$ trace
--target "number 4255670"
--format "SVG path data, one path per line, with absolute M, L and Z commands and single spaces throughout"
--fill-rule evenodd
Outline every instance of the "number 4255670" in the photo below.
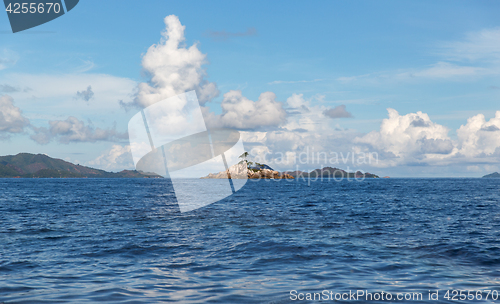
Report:
M 9 14 L 13 14 L 24 13 L 22 14 L 30 13 L 34 14 L 35 13 L 48 13 L 52 12 L 57 14 L 61 11 L 61 7 L 60 3 L 9 3 L 6 10 Z

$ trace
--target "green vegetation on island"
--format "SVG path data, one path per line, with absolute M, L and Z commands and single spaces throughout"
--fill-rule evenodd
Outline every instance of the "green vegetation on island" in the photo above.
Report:
M 74 164 L 60 159 L 55 159 L 43 154 L 37 154 L 21 153 L 16 155 L 0 156 L 0 178 L 161 178 L 161 176 L 154 174 L 149 174 L 140 172 L 133 170 L 125 170 L 116 173 Z

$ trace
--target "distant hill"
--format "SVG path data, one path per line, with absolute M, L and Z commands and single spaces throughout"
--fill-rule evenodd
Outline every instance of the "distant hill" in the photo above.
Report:
M 257 164 L 253 164 L 249 166 L 248 165 L 248 169 L 258 170 L 267 169 L 273 171 L 275 170 L 273 169 L 266 164 L 262 164 L 258 163 Z
M 322 178 L 320 177 L 326 178 L 330 177 L 331 178 L 379 178 L 379 176 L 367 172 L 363 173 L 359 171 L 355 172 L 348 172 L 338 168 L 327 167 L 320 169 L 316 169 L 310 172 L 298 171 L 287 171 L 283 173 L 289 174 L 295 178 Z
M 483 178 L 500 178 L 500 173 L 496 172 L 483 176 Z
M 154 174 L 146 174 L 133 170 L 124 170 L 117 173 L 109 172 L 84 166 L 73 164 L 60 159 L 55 159 L 43 154 L 37 154 L 21 153 L 16 155 L 0 156 L 0 178 L 12 178 L 16 177 L 29 178 L 146 178 L 150 177 L 157 178 L 161 178 L 161 176 Z

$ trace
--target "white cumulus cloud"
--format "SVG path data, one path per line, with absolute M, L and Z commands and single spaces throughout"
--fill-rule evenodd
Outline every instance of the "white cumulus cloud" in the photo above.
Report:
M 150 82 L 146 83 L 140 83 L 138 87 L 139 91 L 135 100 L 136 105 L 146 107 L 167 98 L 193 90 L 197 91 L 198 99 L 202 104 L 217 96 L 219 92 L 215 83 L 208 82 L 206 79 L 206 72 L 202 65 L 207 64 L 206 55 L 200 52 L 196 44 L 187 47 L 184 42 L 185 40 L 184 33 L 185 27 L 180 22 L 177 16 L 171 15 L 164 19 L 166 28 L 162 33 L 162 38 L 159 43 L 151 46 L 142 59 L 142 65 L 145 72 L 151 77 Z
M 113 145 L 110 149 L 106 151 L 96 158 L 88 162 L 87 165 L 101 169 L 111 171 L 120 171 L 124 169 L 133 169 L 134 165 L 132 159 L 131 149 L 129 145 L 122 146 L 120 145 Z
M 5 96 L 0 96 L 0 138 L 4 137 L 8 137 L 8 133 L 19 133 L 23 132 L 25 127 L 29 126 L 29 120 L 23 116 L 22 112 L 19 108 L 15 106 L 13 98 L 7 95 L 3 95 Z
M 495 117 L 491 118 L 489 121 L 486 121 L 485 116 L 481 114 L 476 115 L 468 119 L 466 124 L 461 126 L 457 131 L 457 135 L 459 140 L 459 153 L 467 157 L 483 156 L 492 155 L 496 152 L 500 155 L 500 111 L 496 111 Z
M 422 112 L 412 113 L 401 115 L 394 109 L 388 108 L 388 117 L 382 121 L 379 131 L 373 131 L 365 135 L 355 139 L 353 143 L 365 144 L 375 151 L 379 151 L 388 155 L 393 155 L 397 162 L 402 164 L 420 159 L 431 158 L 442 158 L 446 155 L 452 153 L 454 145 L 448 135 L 449 130 L 445 126 L 432 122 L 428 115 Z
M 280 125 L 286 121 L 287 114 L 283 107 L 283 103 L 276 100 L 276 95 L 271 92 L 266 92 L 261 94 L 257 101 L 253 101 L 243 96 L 241 91 L 237 90 L 232 90 L 225 94 L 221 105 L 223 113 L 216 116 L 210 113 L 204 112 L 209 126 L 221 126 L 240 129 L 251 129 L 267 127 L 275 127 Z

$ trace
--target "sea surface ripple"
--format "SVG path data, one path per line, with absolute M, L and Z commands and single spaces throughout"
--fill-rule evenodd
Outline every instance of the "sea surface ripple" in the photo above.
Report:
M 363 181 L 307 180 L 250 181 L 236 194 L 206 207 L 187 213 L 180 213 L 170 181 L 153 179 L 0 179 L 0 303 L 148 303 L 171 302 L 194 303 L 290 303 L 290 291 L 307 292 L 362 290 L 392 292 L 422 292 L 426 296 L 429 290 L 463 289 L 468 290 L 500 290 L 500 179 L 367 179 Z M 210 180 L 195 180 L 196 183 L 210 183 Z M 451 303 L 442 299 L 431 303 Z

